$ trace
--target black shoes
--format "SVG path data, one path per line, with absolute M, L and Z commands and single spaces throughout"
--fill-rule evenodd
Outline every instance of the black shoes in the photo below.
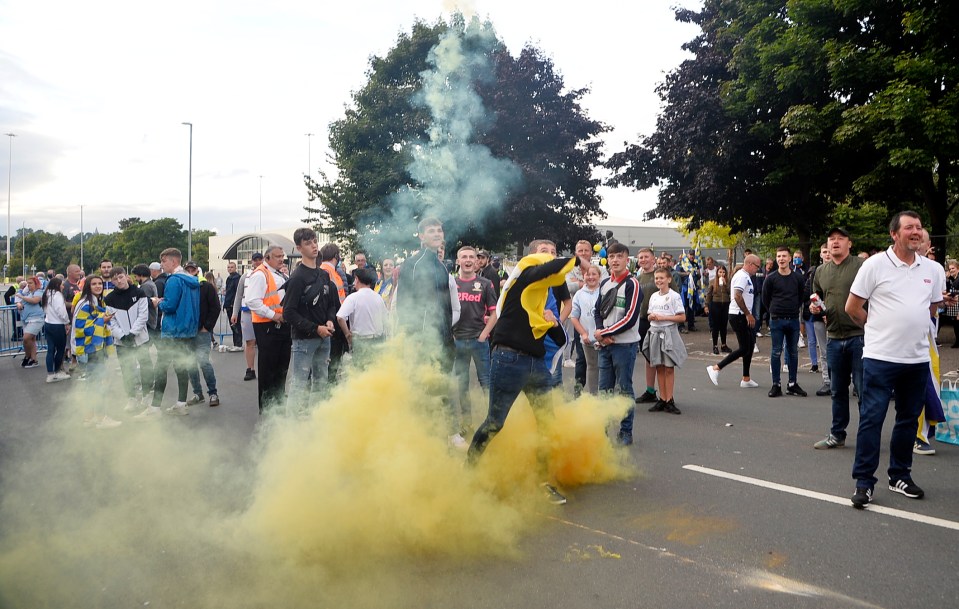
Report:
M 254 370 L 249 368 L 245 370 L 247 371 L 246 372 L 243 380 L 246 381 L 254 380 L 256 379 L 256 375 Z
M 731 353 L 731 349 L 726 345 L 722 345 L 720 349 L 721 353 L 725 353 L 726 354 Z
M 862 509 L 871 502 L 873 494 L 873 487 L 857 487 L 851 501 L 854 508 Z
M 773 398 L 779 397 L 783 395 L 781 387 L 779 384 L 773 384 L 771 388 L 768 393 L 768 397 Z
M 899 493 L 909 498 L 920 499 L 924 496 L 924 491 L 920 488 L 910 479 L 899 479 L 901 480 L 894 481 L 890 480 L 889 485 L 889 490 Z
M 802 389 L 797 383 L 787 384 L 786 394 L 788 395 L 802 397 L 807 397 L 807 392 Z
M 645 390 L 639 397 L 635 398 L 635 403 L 655 403 L 659 401 L 657 397 L 656 393 L 651 393 Z
M 660 412 L 666 410 L 666 401 L 659 399 L 655 404 L 648 409 L 649 412 Z
M 668 413 L 676 415 L 680 415 L 681 411 L 677 408 L 673 399 L 671 399 L 664 403 L 664 407 L 663 410 Z
M 712 351 L 714 355 L 718 355 L 719 354 L 719 350 L 717 346 L 714 345 Z
M 821 397 L 826 396 L 831 396 L 831 387 L 830 383 L 824 383 L 814 394 Z
M 819 372 L 819 368 L 818 365 L 812 365 L 810 369 L 810 372 L 813 373 L 817 373 Z

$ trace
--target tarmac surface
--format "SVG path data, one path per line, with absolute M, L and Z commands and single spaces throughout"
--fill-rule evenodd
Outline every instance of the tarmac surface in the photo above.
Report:
M 807 350 L 802 349 L 799 381 L 810 396 L 767 398 L 769 337 L 759 339 L 760 353 L 753 358 L 753 376 L 761 388 L 740 389 L 738 362 L 723 371 L 718 388 L 710 383 L 703 367 L 719 359 L 708 351 L 709 338 L 704 329 L 684 336 L 691 358 L 677 374 L 676 401 L 682 416 L 636 410 L 635 444 L 628 450 L 641 474 L 631 480 L 570 489 L 565 507 L 542 506 L 542 527 L 522 541 L 520 558 L 479 560 L 468 567 L 412 564 L 405 576 L 418 593 L 415 606 L 556 608 L 693 607 L 847 607 L 922 608 L 959 606 L 954 579 L 959 570 L 959 447 L 935 442 L 937 455 L 914 457 L 913 478 L 927 492 L 923 500 L 912 500 L 877 486 L 874 504 L 862 512 L 849 506 L 854 483 L 850 476 L 858 418 L 854 412 L 846 448 L 818 452 L 811 447 L 829 431 L 831 398 L 813 396 L 821 377 L 810 373 Z M 45 369 L 21 370 L 18 359 L 2 357 L 0 361 L 0 495 L 5 494 L 3 472 L 30 454 L 61 393 L 63 383 L 45 384 Z M 255 382 L 243 382 L 243 353 L 212 353 L 223 403 L 218 409 L 195 406 L 189 426 L 218 426 L 223 440 L 241 452 L 249 446 L 258 419 Z M 944 330 L 943 370 L 946 377 L 959 377 L 959 349 L 949 349 L 951 330 Z M 884 426 L 884 448 L 877 477 L 884 479 L 892 414 Z M 120 400 L 111 408 L 111 416 L 125 420 Z M 637 366 L 635 386 L 644 386 L 642 366 Z M 171 375 L 167 396 L 176 387 Z

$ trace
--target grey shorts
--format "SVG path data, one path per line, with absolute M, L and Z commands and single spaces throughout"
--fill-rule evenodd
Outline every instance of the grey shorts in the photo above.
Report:
M 242 337 L 243 341 L 251 341 L 255 340 L 254 330 L 252 320 L 252 313 L 248 311 L 241 311 L 241 319 L 240 321 Z

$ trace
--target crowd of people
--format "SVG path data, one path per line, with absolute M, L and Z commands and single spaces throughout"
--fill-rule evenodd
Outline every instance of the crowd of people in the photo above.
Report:
M 456 274 L 446 264 L 442 222 L 428 217 L 419 223 L 420 249 L 399 264 L 389 257 L 374 269 L 359 251 L 348 273 L 337 244 L 320 244 L 312 228 L 298 228 L 292 237 L 301 261 L 290 274 L 284 249 L 276 244 L 252 256 L 252 267 L 241 275 L 230 261 L 221 301 L 216 279 L 174 248 L 163 249 L 157 262 L 128 270 L 105 259 L 89 278 L 74 264 L 61 277 L 50 272 L 27 278 L 15 297 L 22 321 L 24 368 L 38 367 L 36 339 L 42 331 L 47 340 L 47 383 L 78 376 L 98 384 L 105 378 L 108 358 L 116 356 L 134 422 L 160 419 L 169 368 L 173 368 L 178 394 L 165 413 L 182 416 L 198 403 L 221 404 L 210 353 L 221 312 L 230 320 L 232 345 L 220 350 L 245 351 L 245 380 L 257 382 L 258 412 L 301 416 L 339 380 L 347 353 L 353 369 L 365 369 L 390 333 L 405 333 L 428 345 L 421 357 L 450 377 L 449 387 L 436 390 L 446 419 L 449 447 L 466 451 L 468 463 L 476 463 L 504 424 L 516 397 L 523 391 L 537 413 L 545 411 L 550 390 L 562 385 L 563 360 L 574 356 L 574 393 L 624 395 L 630 404 L 614 439 L 624 447 L 633 443 L 634 404 L 648 405 L 649 411 L 681 415 L 675 396 L 675 371 L 688 360 L 683 334 L 695 330 L 696 308 L 679 290 L 692 271 L 707 285 L 704 304 L 714 354 L 723 358 L 706 369 L 710 381 L 718 387 L 722 370 L 742 360 L 741 389 L 759 387 L 749 372 L 765 318 L 771 338 L 771 397 L 808 395 L 798 384 L 798 348 L 808 344 L 814 372 L 822 372 L 823 386 L 815 393 L 832 398 L 832 427 L 815 449 L 834 449 L 846 445 L 851 382 L 861 413 L 853 475 L 857 483 L 853 504 L 860 508 L 871 502 L 879 458 L 879 434 L 891 396 L 895 395 L 897 417 L 891 443 L 889 489 L 915 499 L 924 495 L 910 475 L 912 453 L 931 454 L 929 430 L 943 415 L 928 398 L 930 350 L 935 351 L 936 317 L 941 307 L 954 324 L 959 316 L 959 262 L 948 260 L 949 273 L 924 256 L 932 250 L 915 212 L 901 212 L 889 224 L 893 246 L 871 257 L 852 256 L 852 234 L 835 226 L 820 249 L 821 265 L 810 269 L 799 253 L 781 246 L 767 263 L 750 251 L 732 272 L 709 257 L 704 265 L 676 264 L 670 256 L 641 247 L 632 260 L 628 246 L 614 241 L 607 244 L 605 265 L 597 265 L 591 242 L 578 241 L 572 257 L 560 257 L 552 240 L 537 239 L 508 275 L 488 251 L 465 245 L 456 251 Z M 486 418 L 474 431 L 470 391 L 470 367 L 488 401 Z M 109 430 L 122 424 L 103 411 L 101 401 L 91 400 L 83 425 Z M 633 374 L 641 353 L 646 387 L 634 392 Z M 551 479 L 542 484 L 553 503 L 566 502 Z M 727 344 L 727 325 L 736 336 L 735 350 Z M 783 390 L 780 372 L 788 373 Z

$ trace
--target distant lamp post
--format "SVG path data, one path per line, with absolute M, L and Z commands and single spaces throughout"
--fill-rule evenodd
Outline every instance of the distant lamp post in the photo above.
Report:
M 188 245 L 187 260 L 192 260 L 192 139 L 193 125 L 189 122 L 184 122 L 181 124 L 189 126 L 190 131 L 189 142 L 189 175 L 188 198 Z
M 17 136 L 13 133 L 7 133 L 5 134 L 9 139 L 9 155 L 8 178 L 8 206 L 6 236 L 6 259 L 8 264 L 9 264 L 11 253 L 11 196 L 12 174 L 12 139 Z M 6 272 L 4 274 L 6 277 Z

